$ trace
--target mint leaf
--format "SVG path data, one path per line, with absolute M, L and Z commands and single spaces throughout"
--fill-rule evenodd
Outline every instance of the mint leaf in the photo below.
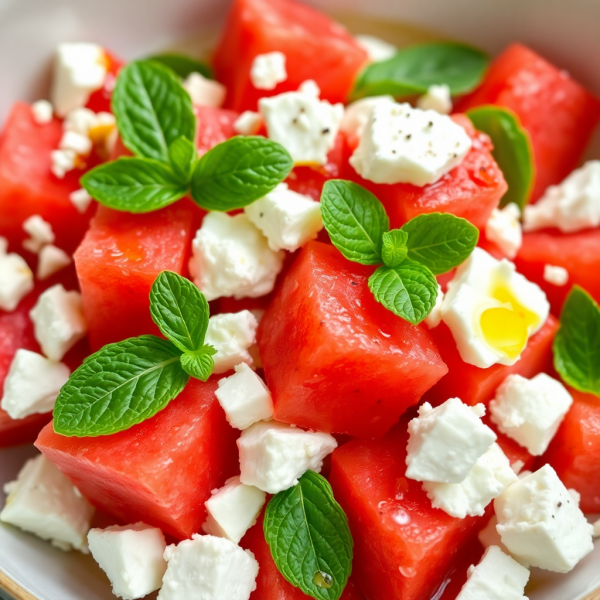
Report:
M 211 345 L 206 345 L 196 351 L 192 352 L 186 352 L 180 356 L 181 365 L 185 372 L 195 378 L 206 382 L 214 370 L 214 361 L 213 357 L 218 351 Z
M 146 60 L 158 62 L 172 70 L 176 75 L 182 79 L 186 79 L 191 73 L 196 72 L 201 74 L 206 78 L 212 79 L 213 75 L 210 67 L 206 64 L 188 56 L 176 53 L 165 53 L 151 56 Z
M 260 136 L 237 136 L 217 145 L 201 157 L 193 173 L 191 185 L 192 198 L 204 209 L 214 211 L 227 211 L 244 207 L 273 190 L 278 184 L 286 178 L 293 168 L 293 161 L 288 152 L 279 144 Z
M 389 230 L 389 220 L 382 204 L 373 194 L 356 183 L 340 180 L 331 180 L 326 182 L 323 188 L 321 199 L 321 208 L 324 225 L 333 243 L 348 260 L 367 265 L 378 264 L 382 262 L 381 250 L 382 244 L 382 235 Z
M 369 277 L 368 284 L 376 300 L 393 313 L 415 325 L 423 321 L 429 314 L 435 305 L 438 292 L 437 280 L 428 268 L 420 264 L 407 261 L 394 268 L 384 266 L 379 268 Z
M 191 281 L 171 271 L 163 271 L 155 280 L 152 286 L 150 294 L 150 311 L 153 320 L 159 328 L 162 334 L 172 342 L 183 352 L 192 352 L 198 350 L 202 347 L 208 326 L 209 318 L 209 306 L 205 297 Z
M 532 191 L 535 177 L 535 170 L 532 145 L 528 132 L 522 127 L 517 115 L 508 109 L 492 105 L 478 107 L 468 111 L 467 115 L 477 129 L 487 134 L 491 138 L 493 145 L 492 153 L 500 168 L 508 185 L 508 189 L 501 200 L 500 205 L 504 206 L 510 203 L 515 203 L 522 209 L 528 202 Z
M 170 204 L 183 197 L 187 192 L 187 187 L 183 185 L 169 167 L 157 161 L 142 158 L 128 157 L 122 157 L 116 161 L 102 164 L 85 174 L 81 179 L 81 184 L 91 196 L 104 205 L 111 208 L 132 213 L 144 213 L 154 211 Z
M 119 132 L 124 143 L 134 154 L 167 163 L 169 159 L 168 151 L 171 144 L 180 137 L 185 137 L 191 142 L 195 140 L 196 120 L 189 95 L 183 88 L 180 81 L 170 69 L 154 61 L 146 61 L 131 62 L 120 71 L 112 98 L 112 108 L 116 118 Z
M 171 144 L 169 148 L 169 159 L 172 170 L 182 184 L 188 185 L 190 181 L 193 169 L 198 159 L 197 150 L 193 143 L 184 137 L 180 137 Z
M 414 46 L 403 49 L 387 60 L 370 64 L 359 74 L 352 95 L 354 99 L 367 96 L 392 95 L 396 98 L 425 93 L 432 84 L 447 84 L 453 96 L 463 94 L 474 89 L 483 78 L 489 61 L 485 53 L 466 45 L 452 42 L 434 42 Z
M 447 213 L 431 213 L 419 215 L 408 222 L 400 229 L 408 234 L 408 258 L 425 266 L 435 275 L 446 273 L 461 264 L 469 256 L 476 245 L 479 237 L 479 232 L 477 228 L 466 220 Z
M 557 371 L 567 384 L 580 391 L 594 394 L 600 397 L 600 308 L 594 300 L 585 290 L 578 286 L 574 286 L 567 297 L 560 316 L 560 328 L 553 341 L 554 365 Z
M 70 377 L 59 393 L 54 410 L 54 430 L 61 435 L 79 437 L 109 435 L 129 428 L 153 416 L 160 411 L 183 390 L 189 378 L 180 365 L 180 351 L 170 342 L 148 334 L 108 345 L 89 357 L 84 362 Z
M 287 581 L 311 597 L 322 600 L 337 600 L 342 594 L 351 571 L 353 548 L 353 542 L 345 513 L 335 500 L 329 483 L 320 475 L 308 470 L 300 479 L 297 485 L 274 496 L 269 503 L 265 512 L 264 527 L 265 537 L 276 565 Z
M 408 237 L 407 232 L 397 229 L 384 233 L 382 237 L 382 257 L 385 265 L 391 267 L 395 267 L 399 265 L 405 260 L 408 251 L 407 244 Z

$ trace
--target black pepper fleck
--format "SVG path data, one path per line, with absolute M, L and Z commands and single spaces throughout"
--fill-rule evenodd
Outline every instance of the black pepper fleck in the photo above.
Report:
M 562 502 L 558 502 L 557 506 L 559 509 L 562 505 Z
M 330 132 L 330 128 L 323 128 L 322 130 L 322 134 L 325 135 L 329 133 Z
M 412 134 L 407 134 L 405 139 L 408 140 L 410 140 L 412 136 Z

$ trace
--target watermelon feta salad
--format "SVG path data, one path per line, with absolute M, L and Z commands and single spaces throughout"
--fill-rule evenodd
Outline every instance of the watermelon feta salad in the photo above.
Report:
M 328 17 L 292 0 L 235 0 L 210 62 L 172 53 L 126 62 L 95 43 L 63 43 L 56 52 L 50 100 L 15 104 L 0 133 L 0 448 L 33 442 L 40 451 L 7 486 L 0 521 L 43 538 L 61 550 L 91 553 L 121 599 L 133 600 L 158 591 L 158 600 L 441 600 L 524 599 L 532 567 L 567 574 L 592 550 L 600 525 L 600 444 L 600 161 L 580 162 L 600 115 L 600 101 L 569 76 L 527 47 L 515 43 L 491 62 L 484 52 L 457 42 L 434 42 L 400 49 L 371 36 L 352 35 Z

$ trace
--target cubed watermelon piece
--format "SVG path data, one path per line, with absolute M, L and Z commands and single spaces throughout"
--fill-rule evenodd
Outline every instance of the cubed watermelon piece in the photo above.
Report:
M 214 56 L 214 68 L 217 79 L 227 87 L 226 107 L 236 110 L 256 110 L 259 98 L 297 89 L 302 82 L 310 79 L 315 80 L 321 90 L 321 98 L 333 102 L 345 102 L 358 72 L 366 64 L 367 54 L 343 27 L 315 9 L 293 0 L 236 0 L 232 6 Z M 257 90 L 250 80 L 250 70 L 255 56 L 274 51 L 282 52 L 286 58 L 287 79 L 272 90 Z
M 454 108 L 461 111 L 487 104 L 493 104 L 506 107 L 515 112 L 531 138 L 534 152 L 536 175 L 532 201 L 538 200 L 548 186 L 559 183 L 577 166 L 594 130 L 600 119 L 600 102 L 566 72 L 551 64 L 530 49 L 520 44 L 512 44 L 493 62 L 481 86 Z
M 218 144 L 227 140 L 236 135 L 233 125 L 239 116 L 238 112 L 218 108 L 195 106 L 194 109 L 197 119 L 197 126 L 196 143 L 200 152 L 206 152 Z
M 119 71 L 124 65 L 124 61 L 119 58 L 108 50 L 104 49 L 105 58 L 107 63 L 107 73 L 103 87 L 91 94 L 86 107 L 96 112 L 112 112 L 111 105 L 112 93 L 114 89 Z
M 258 342 L 268 384 L 274 398 L 276 419 L 311 429 L 363 437 L 376 437 L 384 434 L 408 407 L 416 403 L 425 392 L 448 371 L 436 349 L 429 332 L 421 326 L 414 326 L 396 316 L 374 300 L 366 282 L 374 268 L 347 261 L 334 246 L 310 241 L 303 249 L 280 285 L 259 326 Z
M 420 483 L 406 478 L 407 419 L 403 419 L 384 438 L 373 441 L 355 440 L 334 451 L 330 479 L 335 498 L 346 512 L 354 541 L 353 577 L 370 600 L 429 600 L 455 570 L 459 557 L 478 542 L 475 536 L 485 522 L 485 517 L 453 518 L 441 510 L 433 508 Z
M 239 432 L 230 427 L 214 393 L 217 388 L 217 381 L 213 379 L 207 382 L 191 379 L 184 391 L 163 410 L 152 418 L 127 430 L 112 435 L 92 438 L 67 437 L 56 434 L 51 423 L 42 430 L 36 445 L 78 488 L 96 507 L 117 517 L 127 524 L 142 521 L 159 528 L 178 539 L 190 538 L 193 533 L 199 533 L 206 516 L 204 504 L 211 496 L 211 490 L 222 486 L 227 478 L 239 471 L 236 441 Z

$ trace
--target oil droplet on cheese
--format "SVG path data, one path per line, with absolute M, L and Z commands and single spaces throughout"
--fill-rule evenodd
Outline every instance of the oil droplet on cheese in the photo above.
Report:
M 313 578 L 313 583 L 318 587 L 328 589 L 332 587 L 333 583 L 333 579 L 331 575 L 325 572 L 321 571 L 317 571 Z

